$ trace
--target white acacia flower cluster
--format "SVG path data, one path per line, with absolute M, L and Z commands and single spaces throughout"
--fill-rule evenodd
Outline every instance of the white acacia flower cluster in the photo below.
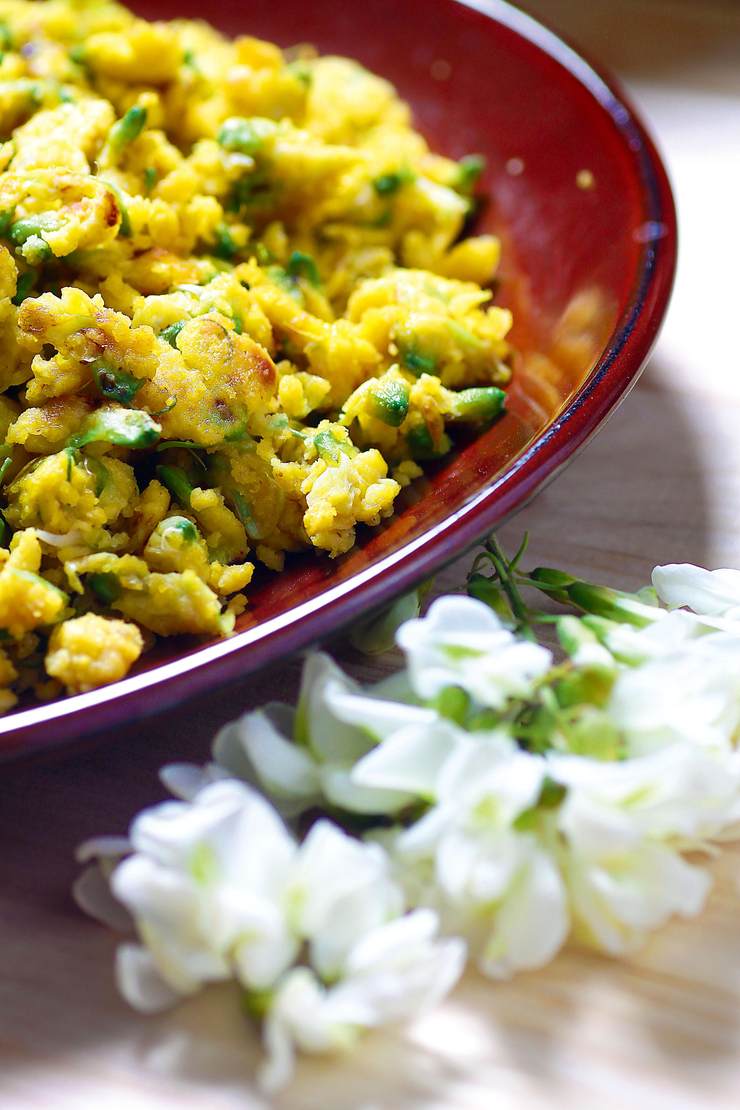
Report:
M 236 979 L 262 1021 L 267 1058 L 262 1081 L 272 1090 L 289 1079 L 295 1047 L 311 1053 L 346 1048 L 363 1029 L 409 1017 L 441 998 L 455 984 L 468 951 L 484 973 L 496 979 L 549 962 L 569 937 L 615 955 L 631 951 L 673 914 L 695 915 L 705 902 L 711 877 L 686 856 L 734 833 L 740 814 L 740 572 L 669 566 L 655 568 L 652 590 L 629 596 L 561 577 L 547 579 L 551 594 L 579 606 L 587 615 L 563 617 L 558 630 L 567 658 L 557 663 L 548 649 L 513 631 L 491 608 L 470 597 L 444 597 L 399 629 L 397 639 L 406 656 L 406 670 L 370 689 L 362 690 L 321 653 L 307 659 L 297 707 L 271 704 L 228 725 L 215 739 L 212 764 L 165 767 L 163 780 L 182 800 L 162 804 L 135 819 L 127 842 L 104 840 L 83 848 L 104 862 L 84 875 L 77 894 L 83 905 L 118 925 L 122 905 L 133 919 L 139 942 L 119 949 L 118 976 L 123 995 L 142 1010 L 158 1009 L 212 981 Z M 334 817 L 316 821 L 302 840 L 284 823 L 322 807 Z M 341 831 L 340 823 L 365 830 L 361 836 Z M 102 904 L 109 887 L 119 909 Z
M 142 1012 L 155 1012 L 213 982 L 235 979 L 245 991 L 245 1004 L 262 1018 L 267 1059 L 260 1078 L 267 1091 L 283 1086 L 291 1076 L 295 1046 L 317 1053 L 350 1046 L 360 1030 L 407 1018 L 437 1002 L 454 985 L 464 966 L 465 946 L 458 938 L 438 939 L 438 916 L 428 908 L 406 913 L 402 891 L 391 875 L 389 858 L 381 847 L 352 838 L 327 820 L 318 820 L 299 844 L 272 806 L 249 786 L 229 777 L 201 785 L 188 800 L 166 802 L 140 814 L 131 825 L 128 842 L 92 841 L 81 847 L 81 857 L 103 859 L 110 889 L 96 866 L 83 873 L 76 887 L 77 900 L 89 913 L 120 926 L 123 907 L 135 926 L 140 943 L 122 943 L 117 954 L 117 982 L 124 997 Z M 110 859 L 130 852 L 111 869 Z

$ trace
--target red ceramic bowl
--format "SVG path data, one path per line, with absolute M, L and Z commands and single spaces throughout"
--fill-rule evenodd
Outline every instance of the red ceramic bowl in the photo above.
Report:
M 373 0 L 365 4 L 343 4 L 333 0 L 224 0 L 206 13 L 195 0 L 142 0 L 133 6 L 149 18 L 208 17 L 228 33 L 246 32 L 288 45 L 311 41 L 322 51 L 351 55 L 394 82 L 415 109 L 417 123 L 434 147 L 453 157 L 480 151 L 488 160 L 483 185 L 491 200 L 479 223 L 501 235 L 504 246 L 499 302 L 510 304 L 515 314 L 514 341 L 521 353 L 506 417 L 417 484 L 400 513 L 382 528 L 362 534 L 355 550 L 336 562 L 313 555 L 297 560 L 280 576 L 266 577 L 251 594 L 251 607 L 231 639 L 214 643 L 163 641 L 138 673 L 101 690 L 13 713 L 0 721 L 0 756 L 33 751 L 159 711 L 194 694 L 230 682 L 321 639 L 405 591 L 465 551 L 534 495 L 586 443 L 634 383 L 654 342 L 669 299 L 676 254 L 675 212 L 666 174 L 648 134 L 618 86 L 542 25 L 500 0 Z

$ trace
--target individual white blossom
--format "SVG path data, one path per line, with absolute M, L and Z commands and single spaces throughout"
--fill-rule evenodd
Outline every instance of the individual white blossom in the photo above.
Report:
M 140 942 L 121 944 L 116 959 L 117 980 L 123 996 L 137 1009 L 150 1013 L 166 1007 L 210 982 L 236 978 L 250 997 L 260 997 L 266 1015 L 264 1037 L 269 1056 L 264 1079 L 271 1090 L 291 1076 L 294 1045 L 309 1051 L 325 1051 L 347 1045 L 361 1030 L 411 1016 L 437 1001 L 456 981 L 464 963 L 464 943 L 457 939 L 437 939 L 438 917 L 431 911 L 407 912 L 401 889 L 392 876 L 389 858 L 379 844 L 362 842 L 325 820 L 317 821 L 299 845 L 273 808 L 247 785 L 228 778 L 207 783 L 187 801 L 166 802 L 141 813 L 133 822 L 128 840 L 102 838 L 83 847 L 81 858 L 109 861 L 130 853 L 110 871 L 110 886 L 119 904 L 127 910 Z M 187 791 L 193 786 L 186 771 L 180 776 Z M 304 952 L 309 966 L 299 964 Z
M 295 1047 L 309 1053 L 339 1052 L 351 1048 L 361 1030 L 410 1019 L 432 1007 L 448 993 L 458 980 L 465 963 L 465 944 L 457 938 L 437 939 L 438 919 L 430 910 L 418 910 L 373 930 L 356 943 L 348 952 L 340 981 L 328 988 L 308 968 L 296 968 L 283 978 L 273 998 L 264 1025 L 263 1038 L 268 1058 L 260 1073 L 260 1083 L 268 1093 L 286 1085 L 293 1072 Z
M 401 914 L 404 908 L 401 890 L 392 878 L 387 854 L 377 844 L 366 844 L 348 835 L 328 821 L 319 821 L 313 826 L 297 852 L 283 896 L 286 917 L 293 934 L 310 942 L 311 965 L 327 980 L 340 974 L 348 952 L 357 939 Z
M 603 854 L 567 851 L 563 853 L 562 864 L 567 883 L 575 937 L 614 956 L 626 954 L 641 946 L 649 933 L 664 924 L 675 914 L 690 916 L 700 912 L 711 884 L 710 876 L 702 869 L 686 862 L 677 851 L 662 843 L 644 839 Z
M 548 758 L 548 773 L 557 782 L 567 787 L 567 794 L 559 811 L 558 826 L 573 849 L 579 852 L 599 853 L 602 845 L 607 854 L 614 847 L 632 846 L 646 837 L 679 843 L 685 848 L 699 848 L 740 819 L 740 752 L 718 753 L 691 744 L 673 744 L 642 756 L 615 762 L 603 762 L 575 756 L 553 755 Z
M 603 644 L 618 662 L 635 667 L 652 660 L 675 655 L 710 630 L 705 621 L 684 610 L 675 610 L 665 614 L 664 619 L 639 629 L 633 625 L 605 622 L 601 630 Z
M 133 852 L 111 874 L 111 891 L 130 913 L 149 956 L 136 959 L 130 951 L 123 962 L 119 961 L 119 985 L 129 1001 L 140 1008 L 155 1009 L 163 995 L 161 980 L 176 994 L 193 994 L 205 983 L 235 977 L 255 989 L 266 989 L 289 967 L 301 942 L 288 928 L 280 902 L 296 851 L 296 844 L 271 806 L 247 786 L 228 779 L 205 787 L 191 802 L 166 802 L 143 812 L 131 825 L 130 839 Z
M 405 654 L 412 689 L 423 699 L 433 699 L 447 686 L 460 686 L 481 706 L 500 708 L 509 698 L 526 696 L 530 692 L 532 683 L 546 673 L 552 662 L 551 653 L 540 645 L 518 638 L 504 626 L 494 612 L 482 602 L 467 597 L 443 597 L 434 602 L 424 618 L 409 621 L 398 630 L 397 641 Z
M 624 669 L 617 679 L 607 708 L 612 720 L 624 735 L 630 754 L 642 754 L 667 744 L 682 742 L 725 750 L 736 742 L 740 725 L 740 638 L 726 633 L 714 633 L 680 642 L 674 651 L 668 651 L 640 665 Z
M 438 908 L 447 929 L 464 934 L 482 970 L 492 977 L 505 978 L 517 970 L 542 966 L 560 949 L 569 928 L 564 886 L 551 853 L 536 833 L 517 827 L 517 821 L 536 806 L 546 774 L 544 759 L 519 751 L 505 734 L 473 738 L 453 752 L 439 774 L 436 787 L 436 804 L 417 822 L 397 835 L 394 850 L 413 897 Z
M 550 773 L 569 789 L 558 816 L 558 828 L 565 842 L 559 857 L 567 880 L 576 936 L 615 956 L 639 948 L 648 932 L 661 926 L 672 914 L 693 915 L 702 908 L 711 880 L 707 872 L 683 860 L 679 851 L 698 848 L 736 822 L 740 814 L 740 770 L 737 753 L 722 756 L 689 744 L 677 744 L 619 763 L 601 763 L 575 757 L 551 756 Z

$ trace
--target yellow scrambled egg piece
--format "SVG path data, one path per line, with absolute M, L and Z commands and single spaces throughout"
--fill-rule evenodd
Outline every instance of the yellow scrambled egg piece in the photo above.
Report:
M 91 612 L 80 617 L 72 618 L 55 627 L 50 636 L 45 662 L 46 673 L 62 682 L 68 693 L 83 692 L 123 677 L 142 652 L 143 636 L 135 624 L 98 615 Z
M 488 423 L 501 413 L 510 373 L 509 312 L 493 304 L 491 284 L 500 256 L 497 238 L 465 235 L 483 162 L 474 155 L 457 162 L 431 151 L 392 85 L 349 59 L 318 56 L 307 47 L 290 53 L 246 34 L 231 41 L 202 21 L 146 22 L 111 0 L 0 0 L 0 713 L 26 690 L 79 692 L 122 677 L 155 635 L 228 635 L 245 604 L 256 561 L 279 572 L 287 553 L 310 547 L 335 558 L 352 548 L 358 525 L 374 527 L 391 514 L 400 489 L 453 447 L 455 425 Z

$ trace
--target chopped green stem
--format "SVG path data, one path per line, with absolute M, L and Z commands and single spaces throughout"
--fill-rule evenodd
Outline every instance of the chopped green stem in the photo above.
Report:
M 141 134 L 146 124 L 148 112 L 146 108 L 136 104 L 128 110 L 121 119 L 116 122 L 112 127 L 109 134 L 109 144 L 112 150 L 118 154 Z
M 19 306 L 29 295 L 35 282 L 37 274 L 35 270 L 30 269 L 19 275 L 17 282 L 16 294 L 11 298 L 14 305 Z
M 453 406 L 450 416 L 453 420 L 472 422 L 488 422 L 500 415 L 504 409 L 506 395 L 503 390 L 493 387 L 475 387 L 463 390 L 457 393 L 454 398 Z
M 392 380 L 385 382 L 379 382 L 377 386 L 369 392 L 368 407 L 371 414 L 382 422 L 392 427 L 399 427 L 407 416 L 409 405 L 409 389 L 405 382 Z
M 190 498 L 194 488 L 190 482 L 184 470 L 180 467 L 161 465 L 156 468 L 157 478 L 184 507 L 189 508 L 190 504 Z

